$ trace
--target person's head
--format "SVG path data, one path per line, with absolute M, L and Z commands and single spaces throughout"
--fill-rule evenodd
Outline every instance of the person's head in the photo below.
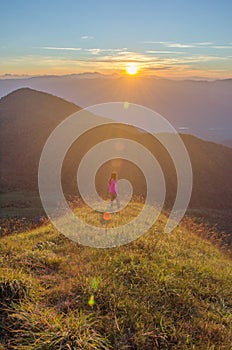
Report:
M 112 179 L 116 180 L 117 175 L 116 172 L 112 172 L 111 176 L 111 180 Z

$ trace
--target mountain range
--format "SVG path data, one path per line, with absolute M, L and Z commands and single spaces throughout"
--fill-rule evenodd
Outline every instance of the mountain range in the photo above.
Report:
M 39 160 L 44 145 L 48 137 L 57 125 L 71 114 L 81 109 L 77 105 L 46 93 L 26 88 L 22 88 L 7 95 L 0 100 L 0 162 L 1 166 L 0 175 L 1 192 L 12 191 L 38 191 L 37 178 Z M 216 143 L 205 141 L 189 134 L 180 134 L 189 153 L 193 170 L 193 191 L 190 203 L 190 208 L 201 208 L 230 209 L 232 202 L 232 149 Z M 120 124 L 114 124 L 109 126 L 101 126 L 89 131 L 76 140 L 66 155 L 62 170 L 62 183 L 65 193 L 78 194 L 76 183 L 76 174 L 79 163 L 85 153 L 98 142 L 110 138 L 119 137 L 132 139 L 142 144 L 152 152 L 159 162 L 164 174 L 167 188 L 166 204 L 169 208 L 175 199 L 176 189 L 176 172 L 170 156 L 165 149 L 153 135 L 142 132 L 136 128 Z M 146 184 L 141 170 L 127 160 L 112 160 L 104 164 L 97 173 L 96 180 L 96 186 L 101 194 L 106 192 L 107 180 L 112 169 L 116 169 L 120 178 L 126 178 L 132 183 L 135 194 L 146 194 Z M 167 137 L 173 137 L 170 133 Z
M 232 79 L 217 80 L 213 81 L 195 80 L 171 80 L 148 76 L 133 76 L 107 75 L 96 73 L 85 73 L 60 76 L 44 76 L 4 79 L 0 79 L 0 98 L 19 88 L 27 87 L 49 93 L 62 98 L 79 106 L 84 107 L 104 102 L 127 101 L 145 106 L 154 110 L 166 118 L 179 132 L 191 134 L 204 139 L 232 146 L 232 117 L 231 113 L 232 109 Z

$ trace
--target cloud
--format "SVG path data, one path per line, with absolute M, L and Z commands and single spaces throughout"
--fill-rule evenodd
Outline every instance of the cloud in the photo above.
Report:
M 171 42 L 165 41 L 143 41 L 144 44 L 156 44 L 161 45 L 168 48 L 204 48 L 204 47 L 208 49 L 210 48 L 221 49 L 231 49 L 232 47 L 232 43 L 226 44 L 227 45 L 222 44 L 220 45 L 216 45 L 212 42 L 208 42 L 206 41 L 204 42 L 188 43 Z
M 95 48 L 88 48 L 90 49 L 85 49 L 86 52 L 90 52 L 91 54 L 96 55 L 107 52 L 113 53 L 124 54 L 126 52 L 127 48 L 120 48 L 116 49 L 110 48 L 105 49 Z
M 97 55 L 101 53 L 102 51 L 102 50 L 97 48 L 93 48 L 91 49 L 85 49 L 85 51 L 89 51 L 88 52 L 94 55 Z
M 61 50 L 68 51 L 78 51 L 82 50 L 82 48 L 70 47 L 40 47 L 40 49 L 49 50 L 59 50 L 63 51 Z
M 156 69 L 160 69 L 160 66 L 165 67 L 170 66 L 189 66 L 193 64 L 215 61 L 225 61 L 232 58 L 229 56 L 201 55 L 196 55 L 177 57 L 167 57 L 152 56 L 148 54 L 144 54 L 139 52 L 127 51 L 110 53 L 103 55 L 104 50 L 95 48 L 96 49 L 88 49 L 88 52 L 91 53 L 91 56 L 84 57 L 80 57 L 76 59 L 64 58 L 58 62 L 76 63 L 79 62 L 95 64 L 108 63 L 117 65 L 117 67 L 123 66 L 128 63 L 133 62 L 139 64 L 140 68 L 152 67 Z M 54 57 L 52 57 L 50 61 L 54 61 Z M 94 58 L 90 57 L 95 54 Z
M 94 39 L 94 36 L 83 35 L 82 37 L 81 35 L 81 39 L 84 40 L 90 40 Z
M 97 59 L 98 62 L 122 62 L 120 63 L 134 62 L 141 63 L 146 62 L 150 62 L 154 61 L 154 58 L 148 55 L 142 54 L 144 53 L 129 51 L 121 51 L 123 52 L 118 52 L 111 54 L 106 55 L 98 58 Z M 157 61 L 161 58 L 155 57 L 156 61 Z
M 232 49 L 232 45 L 216 45 L 211 47 L 214 47 L 212 48 L 221 49 Z
M 188 44 L 174 43 L 167 43 L 163 45 L 170 48 L 193 48 L 196 46 L 192 44 Z
M 192 48 L 196 46 L 193 44 L 185 44 L 173 42 L 159 41 L 145 41 L 142 43 L 149 44 L 158 44 L 162 45 L 166 47 L 173 48 Z
M 34 56 L 15 57 L 7 62 L 12 62 L 32 60 L 36 62 L 37 66 L 43 63 L 51 64 L 55 63 L 64 65 L 75 64 L 78 62 L 87 63 L 103 63 L 116 64 L 118 67 L 130 62 L 138 63 L 141 68 L 146 67 L 152 67 L 156 68 L 162 66 L 186 66 L 210 62 L 225 62 L 231 60 L 232 56 L 218 55 L 198 55 L 200 54 L 190 55 L 170 56 L 166 57 L 158 54 L 160 52 L 153 51 L 144 53 L 131 51 L 119 51 L 122 50 L 126 50 L 126 48 L 120 49 L 104 49 L 93 48 L 89 49 L 82 49 L 81 54 L 74 58 L 67 56 L 60 58 L 52 56 L 44 56 L 40 55 Z M 52 50 L 66 49 L 64 50 L 81 49 L 79 48 L 58 48 L 52 47 Z
M 169 66 L 159 66 L 155 67 L 149 67 L 145 68 L 145 70 L 150 71 L 159 71 L 163 70 L 161 71 L 167 70 L 171 70 L 175 67 Z
M 188 65 L 194 63 L 201 63 L 213 61 L 225 61 L 231 58 L 228 56 L 223 56 L 205 55 L 191 55 L 193 56 L 189 56 L 178 58 L 167 58 L 165 59 L 166 63 L 178 65 Z
M 169 51 L 171 50 L 167 51 L 153 50 L 148 50 L 146 51 L 145 52 L 145 53 L 152 54 L 184 54 L 187 52 L 181 51 Z
M 197 42 L 199 43 L 194 43 L 194 45 L 199 46 L 208 46 L 213 45 L 213 42 Z

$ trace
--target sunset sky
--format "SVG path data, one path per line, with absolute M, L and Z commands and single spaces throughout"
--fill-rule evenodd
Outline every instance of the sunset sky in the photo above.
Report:
M 142 75 L 155 75 L 172 78 L 191 77 L 228 78 L 232 76 L 232 0 L 206 0 L 202 1 L 166 0 L 113 0 L 72 0 L 62 1 L 58 0 L 18 1 L 1 1 L 0 22 L 0 75 L 10 74 L 17 75 L 66 74 L 86 72 L 116 73 L 123 74 L 128 64 L 134 63 Z

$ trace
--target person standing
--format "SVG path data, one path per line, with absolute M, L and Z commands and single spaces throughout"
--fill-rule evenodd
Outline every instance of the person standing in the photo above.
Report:
M 113 208 L 113 203 L 115 199 L 116 201 L 118 210 L 120 208 L 120 204 L 118 196 L 117 183 L 117 174 L 114 172 L 112 172 L 111 176 L 108 182 L 108 189 L 110 196 L 111 206 L 110 204 L 111 210 L 112 212 Z

